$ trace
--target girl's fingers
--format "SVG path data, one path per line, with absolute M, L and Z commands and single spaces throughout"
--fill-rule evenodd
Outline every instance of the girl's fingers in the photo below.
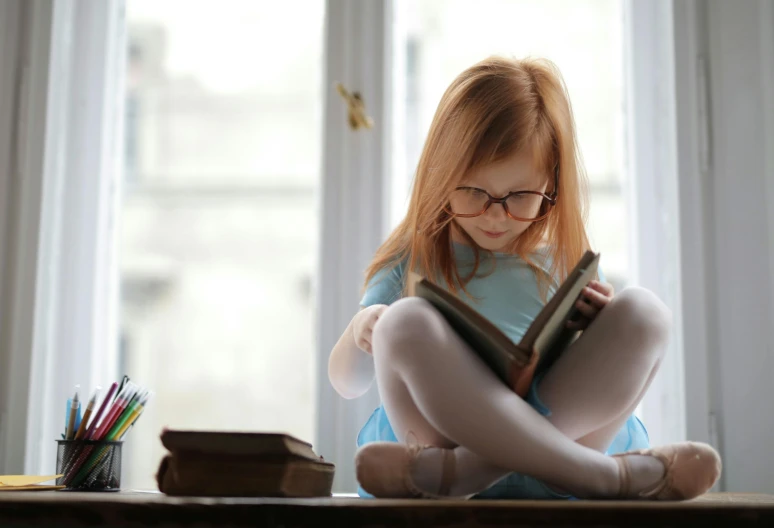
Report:
M 593 320 L 599 310 L 597 307 L 584 301 L 584 299 L 579 299 L 576 303 L 576 307 L 581 314 L 586 318 L 590 320 Z
M 370 336 L 367 338 L 364 336 L 357 341 L 356 342 L 356 346 L 362 350 L 370 354 L 371 352 L 371 348 L 372 348 Z
M 612 297 L 614 293 L 614 289 L 612 285 L 608 283 L 603 283 L 597 280 L 593 280 L 588 283 L 590 288 L 603 294 L 608 297 Z
M 606 305 L 610 300 L 610 298 L 604 294 L 589 287 L 585 287 L 582 292 L 582 296 L 589 302 L 598 309 L 600 309 Z
M 577 321 L 568 321 L 566 325 L 568 329 L 575 330 L 583 330 L 588 327 L 589 322 L 587 318 L 582 318 Z
M 612 295 L 613 289 L 611 285 L 597 281 L 590 281 L 588 286 L 583 289 L 581 297 L 577 300 L 575 305 L 582 317 L 575 321 L 568 321 L 567 327 L 576 330 L 585 330 L 596 317 L 601 309 L 609 303 Z

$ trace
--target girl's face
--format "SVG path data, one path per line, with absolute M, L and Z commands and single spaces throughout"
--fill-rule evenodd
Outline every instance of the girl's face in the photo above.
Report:
M 530 152 L 520 152 L 503 160 L 480 168 L 472 172 L 460 185 L 484 190 L 495 198 L 501 198 L 514 191 L 533 191 L 546 192 L 549 178 L 544 174 L 537 172 L 534 168 Z M 455 217 L 456 227 L 465 231 L 481 248 L 493 251 L 499 251 L 519 237 L 533 222 L 515 220 L 507 215 L 502 204 L 493 203 L 483 214 L 473 217 Z M 519 211 L 509 210 L 513 215 L 525 218 L 536 217 L 541 203 L 539 198 L 518 204 Z M 463 203 L 453 195 L 450 204 L 453 212 L 462 212 Z M 452 229 L 453 240 L 462 243 L 468 243 L 456 229 Z

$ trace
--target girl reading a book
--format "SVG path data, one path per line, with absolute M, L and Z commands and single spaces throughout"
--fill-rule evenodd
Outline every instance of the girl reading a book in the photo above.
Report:
M 645 427 L 633 414 L 657 371 L 669 338 L 672 315 L 667 307 L 649 290 L 631 286 L 616 294 L 602 275 L 587 286 L 576 306 L 582 317 L 568 323 L 582 332 L 545 374 L 535 376 L 525 399 L 519 396 L 496 376 L 427 300 L 406 295 L 406 277 L 409 269 L 458 295 L 517 342 L 590 244 L 585 229 L 586 181 L 579 155 L 570 103 L 560 74 L 549 61 L 491 57 L 462 72 L 446 90 L 437 109 L 417 169 L 407 215 L 378 250 L 366 274 L 361 306 L 331 353 L 328 373 L 333 387 L 345 398 L 359 397 L 376 380 L 382 402 L 359 433 L 356 469 L 360 495 L 381 497 L 492 498 L 597 498 L 688 499 L 708 491 L 719 477 L 721 465 L 717 452 L 705 443 L 685 442 L 650 448 Z

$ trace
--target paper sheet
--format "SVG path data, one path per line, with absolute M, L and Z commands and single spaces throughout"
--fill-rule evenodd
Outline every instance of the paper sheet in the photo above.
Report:
M 0 492 L 11 491 L 35 491 L 56 490 L 63 489 L 67 486 L 61 485 L 50 485 L 32 484 L 34 485 L 22 486 L 0 486 Z
M 46 476 L 26 475 L 0 475 L 0 491 L 36 490 L 47 489 L 59 489 L 65 486 L 47 485 L 41 485 L 41 483 L 57 479 L 63 475 L 50 475 Z

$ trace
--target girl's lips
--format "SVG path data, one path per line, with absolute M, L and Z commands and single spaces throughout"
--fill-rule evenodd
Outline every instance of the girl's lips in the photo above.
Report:
M 492 232 L 484 230 L 482 230 L 485 235 L 491 238 L 497 238 L 505 234 L 505 232 Z

